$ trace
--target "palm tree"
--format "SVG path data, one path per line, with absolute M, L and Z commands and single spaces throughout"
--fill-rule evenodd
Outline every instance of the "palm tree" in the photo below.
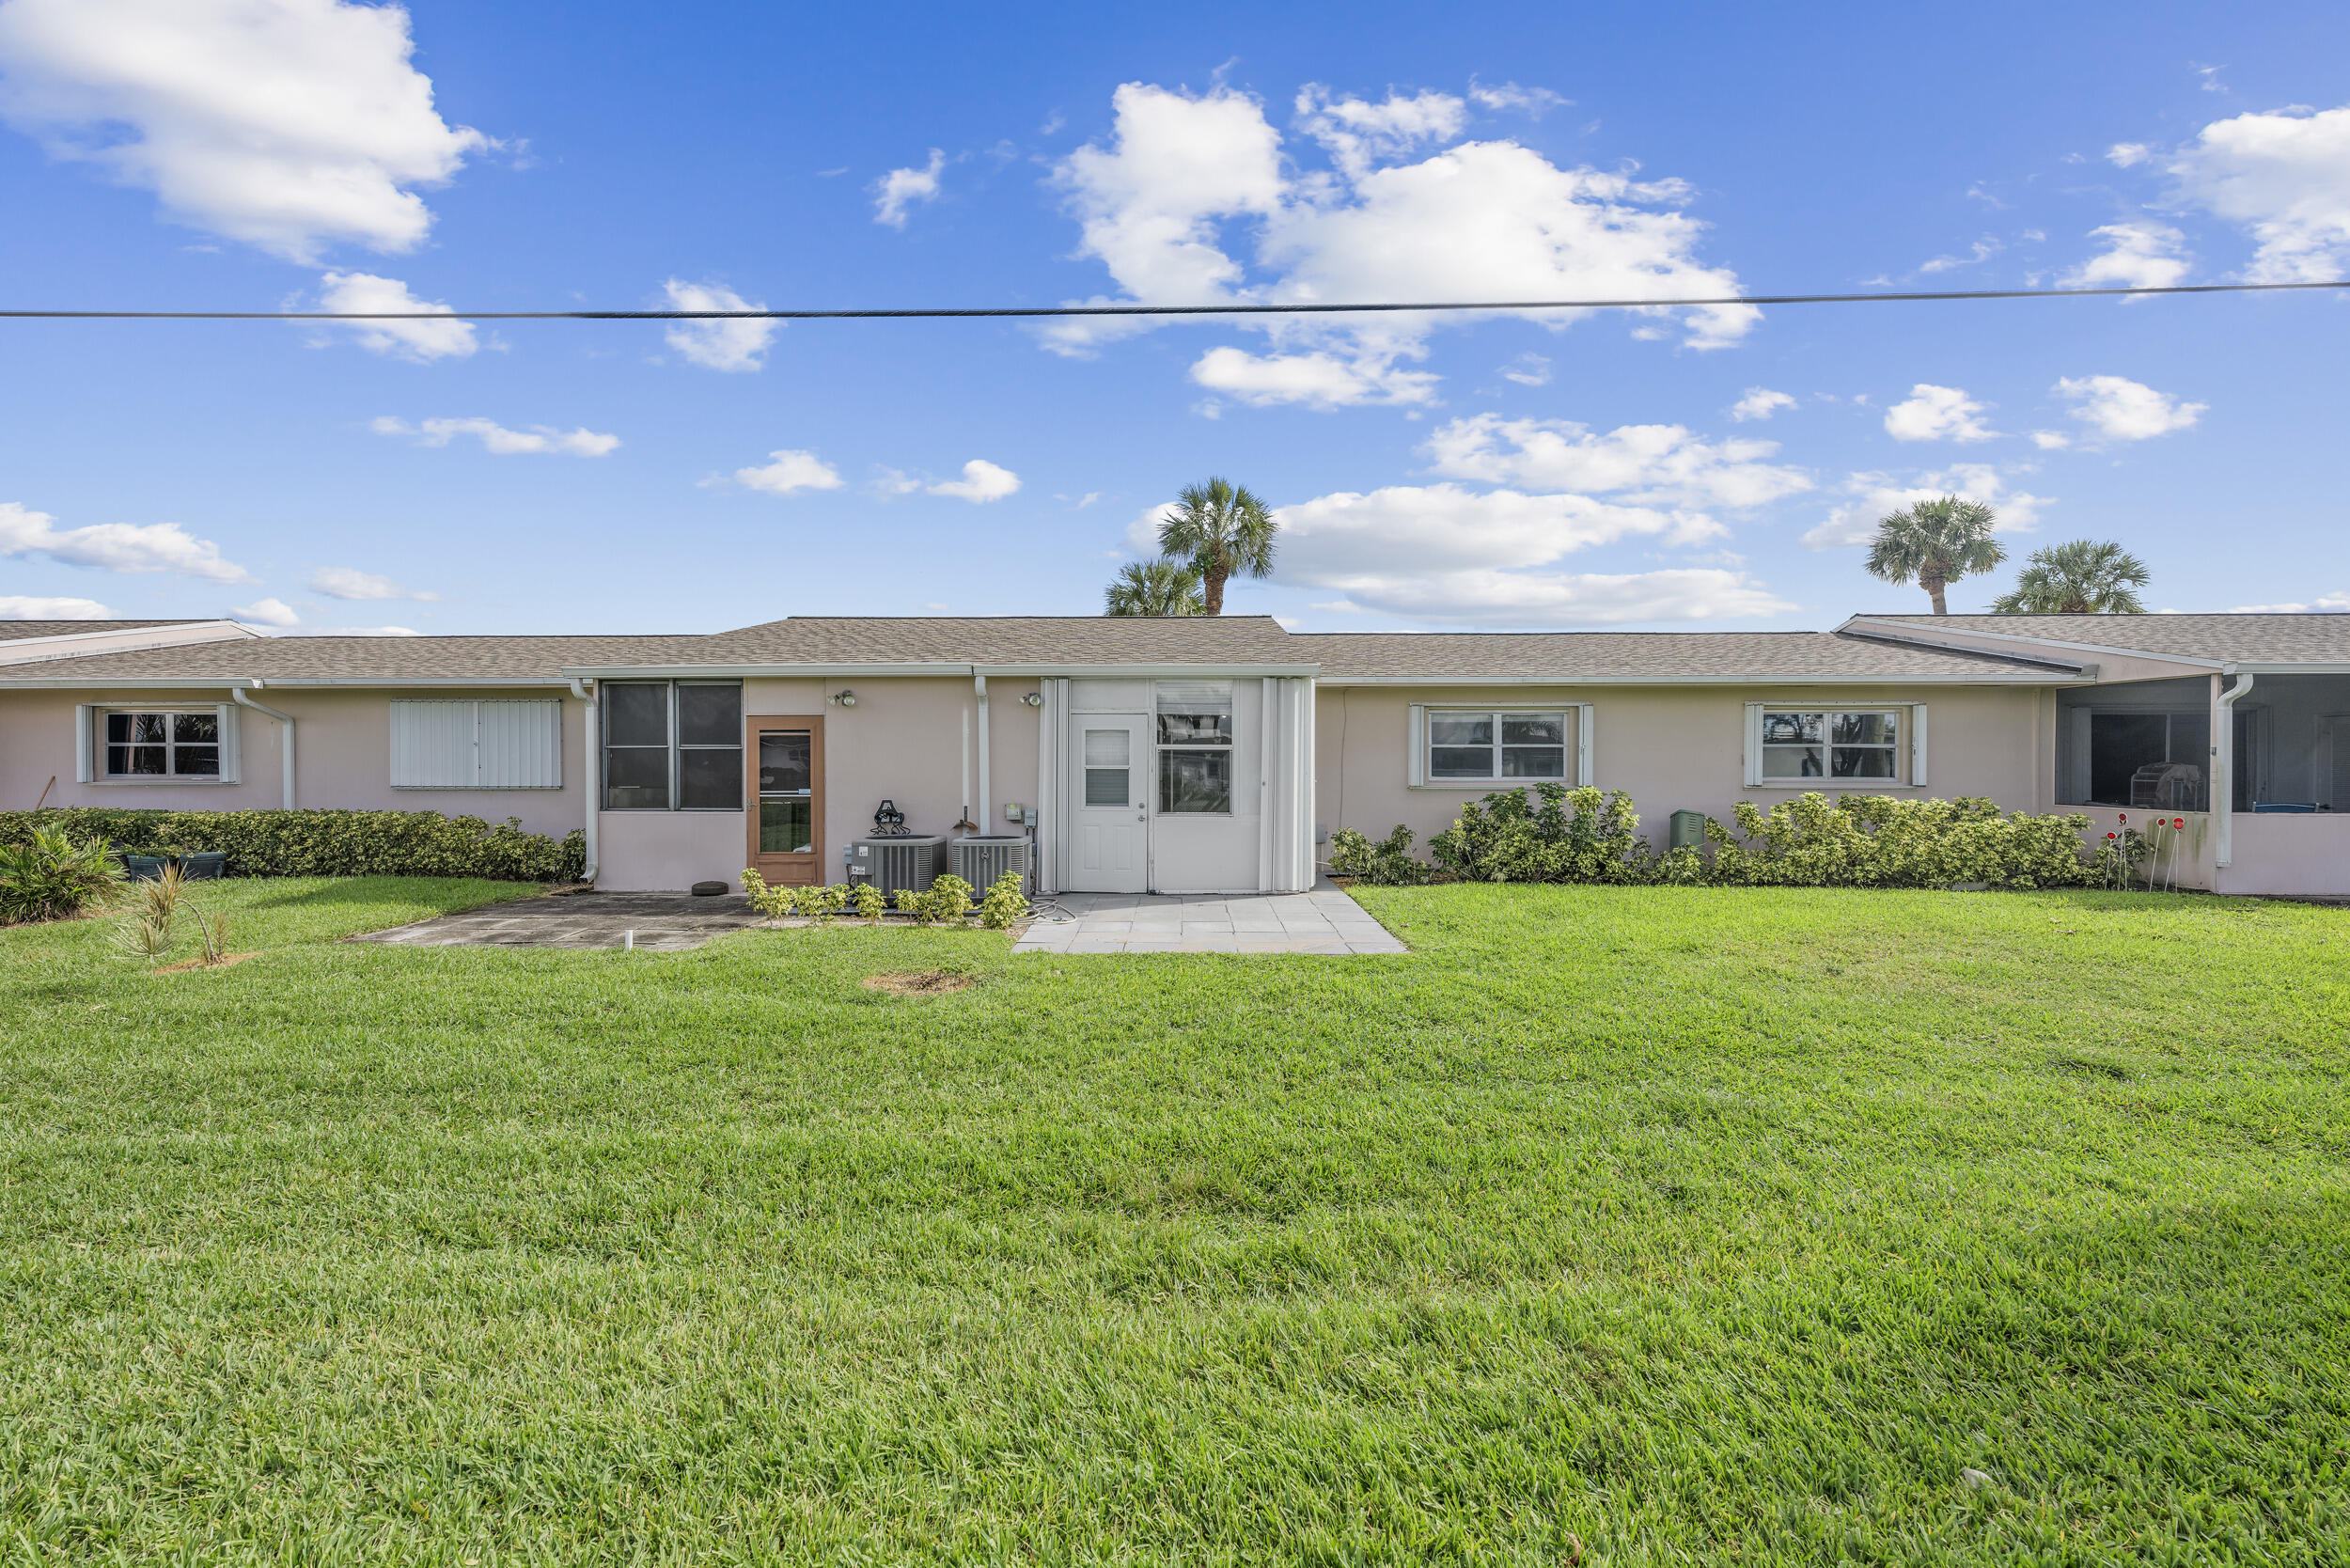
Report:
M 1271 572 L 1278 525 L 1262 502 L 1246 490 L 1215 477 L 1202 484 L 1186 487 L 1160 521 L 1159 542 L 1167 556 L 1187 561 L 1201 582 L 1204 615 L 1221 614 L 1226 580 L 1234 573 L 1262 578 Z
M 1994 602 L 1992 609 L 1999 614 L 2145 614 L 2145 607 L 2133 589 L 2147 585 L 2151 576 L 2144 563 L 2113 542 L 2077 541 L 2036 550 L 2019 575 L 2015 589 Z
M 1991 536 L 1996 515 L 1990 507 L 1951 494 L 1919 502 L 1882 518 L 1866 565 L 1871 574 L 1890 583 L 1915 582 L 1930 595 L 1935 615 L 1947 615 L 1945 586 L 1965 576 L 1985 572 L 2005 559 L 2005 549 Z
M 1105 615 L 1116 617 L 1167 617 L 1200 615 L 1204 613 L 1198 574 L 1183 561 L 1162 559 L 1125 565 L 1105 591 Z

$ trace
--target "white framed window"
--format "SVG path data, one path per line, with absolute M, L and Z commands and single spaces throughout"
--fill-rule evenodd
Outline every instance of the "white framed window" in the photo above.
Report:
M 739 682 L 678 681 L 674 682 L 603 682 L 599 686 L 603 708 L 603 809 L 743 810 L 744 770 L 742 686 Z
M 1590 723 L 1589 703 L 1497 708 L 1415 704 L 1410 711 L 1411 787 L 1491 789 L 1548 781 L 1579 785 L 1590 782 Z
M 395 699 L 390 702 L 390 786 L 396 789 L 555 790 L 562 788 L 560 700 L 556 698 L 501 698 L 497 699 Z
M 1171 814 L 1231 814 L 1232 806 L 1233 686 L 1230 681 L 1167 681 L 1155 683 L 1155 724 L 1159 811 Z M 1089 795 L 1092 759 L 1089 754 Z
M 221 784 L 238 782 L 235 712 L 230 704 L 113 706 L 81 705 L 77 774 L 80 781 L 113 784 Z
M 1926 784 L 1926 704 L 1907 703 L 1825 705 L 1797 702 L 1747 703 L 1746 782 L 1748 787 L 1807 790 L 1918 788 Z

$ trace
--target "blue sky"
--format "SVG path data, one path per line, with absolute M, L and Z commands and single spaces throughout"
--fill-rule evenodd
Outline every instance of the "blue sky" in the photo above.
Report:
M 692 6 L 418 4 L 404 12 L 322 0 L 0 0 L 0 292 L 12 306 L 242 308 L 410 299 L 476 309 L 655 307 L 674 298 L 811 306 L 1867 290 L 2350 276 L 2350 11 L 2336 6 L 1557 6 L 993 9 Z M 1150 511 L 1187 480 L 1226 474 L 1283 510 L 1282 569 L 1227 602 L 1308 628 L 1815 626 L 1925 599 L 1867 578 L 1854 539 L 1905 496 L 1957 489 L 1999 509 L 2013 555 L 2069 538 L 2117 539 L 2149 561 L 2157 608 L 2350 607 L 2340 464 L 2350 298 L 2316 293 L 2144 301 L 1860 306 L 1355 323 L 1190 321 L 1120 335 L 1003 321 L 799 323 L 764 335 L 578 322 L 428 324 L 402 337 L 266 322 L 0 322 L 0 612 L 245 617 L 290 631 L 705 631 L 792 614 L 1090 613 Z M 1953 609 L 1983 608 L 2013 571 L 1954 588 Z

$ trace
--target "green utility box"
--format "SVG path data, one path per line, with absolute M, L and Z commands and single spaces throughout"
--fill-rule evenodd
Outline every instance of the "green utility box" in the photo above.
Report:
M 1668 849 L 1700 848 L 1704 845 L 1706 818 L 1703 813 L 1694 810 L 1683 809 L 1672 812 L 1669 819 L 1668 837 Z

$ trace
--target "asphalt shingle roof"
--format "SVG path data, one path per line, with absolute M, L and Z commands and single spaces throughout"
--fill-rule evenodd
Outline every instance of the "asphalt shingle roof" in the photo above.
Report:
M 2233 660 L 2255 663 L 2350 663 L 2350 613 L 2217 613 L 2140 615 L 1950 615 L 1910 614 L 1867 617 L 1871 620 L 2048 639 L 2069 643 L 2218 661 Z
M 1269 616 L 1120 618 L 1095 615 L 1079 617 L 929 618 L 855 618 L 797 617 L 715 635 L 709 642 L 717 662 L 770 663 L 1183 664 L 1290 664 L 1309 662 L 1292 636 Z
M 1305 659 L 1321 664 L 1325 681 L 1390 678 L 1554 677 L 1563 682 L 1649 677 L 1828 678 L 1872 679 L 1929 675 L 2011 673 L 2061 677 L 2048 664 L 1903 645 L 1869 637 L 1820 632 L 1721 633 L 1572 633 L 1303 634 L 1290 638 Z
M 0 620 L 0 641 L 95 634 L 198 623 L 184 619 L 125 619 L 61 620 L 39 619 Z
M 705 636 L 440 636 L 271 637 L 95 654 L 33 665 L 0 666 L 0 683 L 10 680 L 227 681 L 242 678 L 291 681 L 558 680 L 565 666 L 585 664 L 700 663 L 711 640 Z

